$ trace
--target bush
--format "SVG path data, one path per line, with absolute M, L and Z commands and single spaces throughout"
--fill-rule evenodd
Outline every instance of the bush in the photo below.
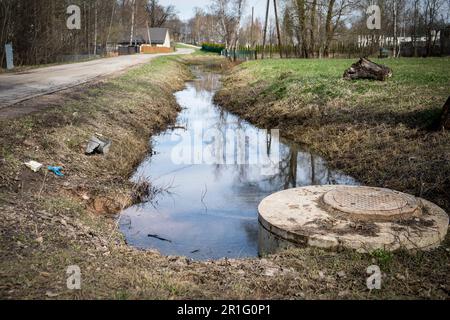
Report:
M 225 45 L 212 43 L 203 43 L 202 46 L 202 50 L 204 51 L 218 53 L 220 54 L 225 48 Z

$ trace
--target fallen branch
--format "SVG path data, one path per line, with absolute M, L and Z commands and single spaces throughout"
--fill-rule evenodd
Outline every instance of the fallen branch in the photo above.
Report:
M 450 130 L 450 96 L 449 96 L 445 104 L 444 103 L 442 114 L 440 120 L 440 128 L 444 130 Z
M 157 236 L 159 235 L 155 235 L 149 234 L 148 237 L 157 239 L 163 241 L 171 243 L 173 241 Z

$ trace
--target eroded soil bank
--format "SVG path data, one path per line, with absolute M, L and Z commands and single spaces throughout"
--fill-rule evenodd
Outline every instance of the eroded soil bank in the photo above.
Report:
M 449 257 L 448 246 L 429 252 L 413 254 L 377 252 L 364 255 L 346 251 L 337 253 L 313 249 L 299 249 L 263 259 L 231 260 L 195 262 L 179 257 L 163 257 L 158 252 L 136 250 L 127 246 L 117 228 L 116 212 L 132 203 L 134 186 L 128 180 L 135 167 L 149 151 L 148 140 L 150 135 L 160 132 L 174 121 L 179 111 L 173 93 L 183 87 L 184 81 L 190 78 L 186 64 L 225 65 L 225 61 L 211 56 L 194 55 L 186 58 L 160 58 L 118 77 L 68 92 L 60 101 L 44 111 L 13 120 L 0 119 L 0 220 L 1 230 L 0 253 L 0 297 L 4 299 L 15 298 L 39 299 L 108 298 L 118 299 L 213 298 L 324 298 L 448 298 L 448 273 Z M 114 140 L 109 155 L 88 157 L 83 154 L 87 139 L 96 132 Z M 64 165 L 65 178 L 58 178 L 43 171 L 34 174 L 22 164 L 30 159 L 49 165 Z M 369 292 L 366 286 L 367 266 L 378 263 L 384 272 L 382 290 Z M 82 289 L 75 291 L 68 290 L 66 270 L 70 265 L 78 265 L 82 273 Z

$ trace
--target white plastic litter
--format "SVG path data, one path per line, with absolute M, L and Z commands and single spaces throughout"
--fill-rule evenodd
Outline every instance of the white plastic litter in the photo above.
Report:
M 40 163 L 35 161 L 30 161 L 24 164 L 34 172 L 38 172 L 43 166 L 44 165 Z

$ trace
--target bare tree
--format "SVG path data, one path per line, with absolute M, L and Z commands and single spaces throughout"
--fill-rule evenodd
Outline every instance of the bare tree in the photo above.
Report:
M 149 0 L 146 6 L 146 10 L 149 16 L 149 26 L 153 28 L 154 27 L 160 27 L 175 16 L 175 7 L 172 5 L 166 6 L 168 7 L 161 6 L 157 0 Z

